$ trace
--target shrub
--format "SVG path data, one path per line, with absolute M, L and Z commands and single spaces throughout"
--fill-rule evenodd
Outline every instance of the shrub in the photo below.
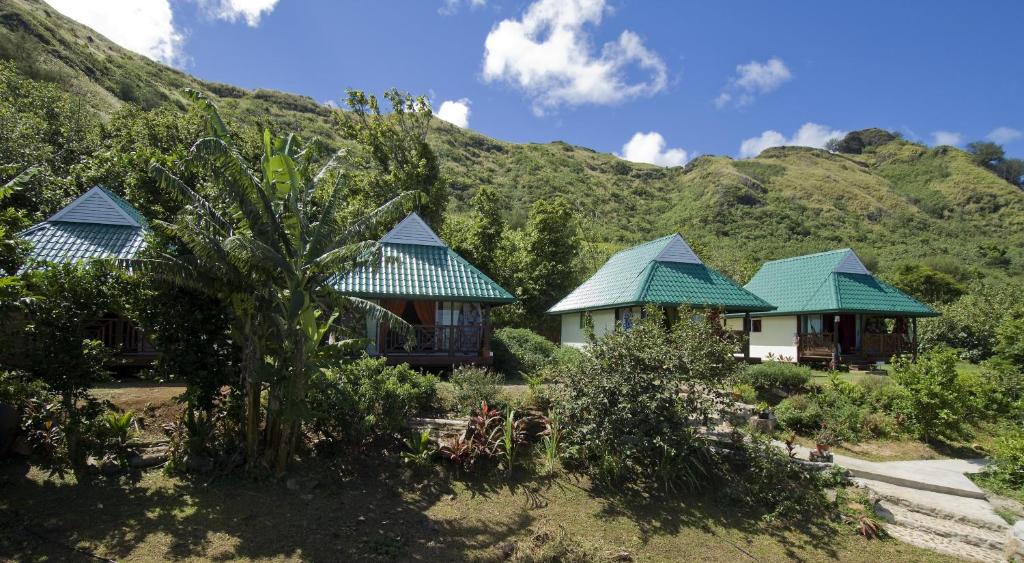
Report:
M 863 434 L 878 438 L 885 438 L 897 435 L 899 434 L 899 426 L 894 417 L 884 412 L 870 412 L 863 416 L 862 423 L 862 430 Z
M 492 340 L 495 368 L 508 377 L 516 377 L 524 375 L 538 373 L 556 352 L 557 346 L 549 340 L 538 334 L 528 329 L 516 328 L 505 328 L 495 331 Z
M 1024 490 L 1024 432 L 1018 429 L 999 438 L 992 453 L 993 469 L 991 475 L 1009 488 L 1019 491 Z
M 908 390 L 908 409 L 921 436 L 927 440 L 935 437 L 960 439 L 965 433 L 965 425 L 974 413 L 970 394 L 958 376 L 956 368 L 957 357 L 951 350 L 936 350 L 920 355 L 916 362 L 901 357 L 893 363 L 893 379 Z
M 435 376 L 422 374 L 413 370 L 407 365 L 387 366 L 384 358 L 364 358 L 321 372 L 313 379 L 309 402 L 313 414 L 310 423 L 314 430 L 327 437 L 358 445 L 383 436 L 396 436 L 405 430 L 408 418 L 427 411 L 435 401 L 437 380 Z
M 499 396 L 504 379 L 501 374 L 487 369 L 475 366 L 461 366 L 452 371 L 450 381 L 454 389 L 455 408 L 462 414 L 467 414 L 480 407 L 481 403 L 494 404 Z
M 806 518 L 835 510 L 835 503 L 828 498 L 825 490 L 839 486 L 841 479 L 834 471 L 822 472 L 813 471 L 791 461 L 786 453 L 772 444 L 767 438 L 754 436 L 748 441 L 735 439 L 725 457 L 728 467 L 724 492 L 727 498 L 742 506 L 762 512 L 761 517 L 767 520 Z
M 756 389 L 748 384 L 742 383 L 733 387 L 733 393 L 739 396 L 739 401 L 745 404 L 752 404 L 756 403 L 758 399 Z
M 790 430 L 810 434 L 820 427 L 823 417 L 820 407 L 806 395 L 801 394 L 786 398 L 777 405 L 774 412 L 777 419 L 784 427 Z
M 759 390 L 770 390 L 774 389 L 793 390 L 806 388 L 814 371 L 810 367 L 781 362 L 763 362 L 763 363 L 746 366 L 739 379 Z
M 566 371 L 562 386 L 564 398 L 555 408 L 564 428 L 563 439 L 566 461 L 604 484 L 635 484 L 658 483 L 667 486 L 699 487 L 707 480 L 711 461 L 710 449 L 698 433 L 698 427 L 709 420 L 717 405 L 723 400 L 722 390 L 735 373 L 734 342 L 722 339 L 718 325 L 683 311 L 674 327 L 666 328 L 661 309 L 650 308 L 647 315 L 627 331 L 619 327 L 600 338 L 578 364 Z

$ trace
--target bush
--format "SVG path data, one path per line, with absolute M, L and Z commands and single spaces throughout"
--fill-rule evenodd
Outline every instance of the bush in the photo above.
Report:
M 364 358 L 335 368 L 322 371 L 314 378 L 308 402 L 313 415 L 309 421 L 313 429 L 326 437 L 354 444 L 361 444 L 378 438 L 398 436 L 406 429 L 408 418 L 426 412 L 435 403 L 437 378 L 414 371 L 407 365 L 387 366 L 384 358 Z
M 765 520 L 806 518 L 835 510 L 835 503 L 829 500 L 826 490 L 840 486 L 841 478 L 835 471 L 817 472 L 791 461 L 784 452 L 772 444 L 767 438 L 753 436 L 750 441 L 734 440 L 725 458 L 728 464 L 724 492 L 727 498 L 736 503 L 761 512 Z
M 956 368 L 956 356 L 951 350 L 937 350 L 920 355 L 916 363 L 902 357 L 893 363 L 893 379 L 907 390 L 908 410 L 912 416 L 915 427 L 923 438 L 927 440 L 935 437 L 956 439 L 964 437 L 966 430 L 965 426 L 975 414 L 971 395 L 959 377 Z
M 565 428 L 566 461 L 604 484 L 618 485 L 627 483 L 640 486 L 654 482 L 667 486 L 699 487 L 707 481 L 712 459 L 711 451 L 697 429 L 709 420 L 717 405 L 726 398 L 720 393 L 735 374 L 734 343 L 721 337 L 719 327 L 707 320 L 695 319 L 692 313 L 683 311 L 673 328 L 666 328 L 661 309 L 649 308 L 647 316 L 627 331 L 619 327 L 600 338 L 577 364 L 567 371 L 561 385 L 564 398 L 556 407 L 556 413 Z
M 733 386 L 733 393 L 738 395 L 739 401 L 745 404 L 755 404 L 758 399 L 756 390 L 753 386 L 743 383 Z
M 775 407 L 774 414 L 781 425 L 790 430 L 807 434 L 815 432 L 821 425 L 823 415 L 818 404 L 810 399 L 807 395 L 795 395 L 782 401 Z
M 536 373 L 544 367 L 556 352 L 557 346 L 549 340 L 538 334 L 528 329 L 516 328 L 505 328 L 495 331 L 492 340 L 495 368 L 508 377 L 518 377 L 523 375 Z
M 452 371 L 450 382 L 454 389 L 454 398 L 456 410 L 462 414 L 467 414 L 481 407 L 481 403 L 496 404 L 504 381 L 503 376 L 499 373 L 483 368 L 475 366 L 461 366 Z
M 991 475 L 1008 487 L 1019 491 L 1024 490 L 1024 432 L 1018 429 L 999 438 L 993 450 L 992 459 L 994 468 Z
M 789 363 L 768 361 L 758 364 L 747 365 L 739 377 L 741 381 L 750 385 L 759 390 L 794 390 L 806 388 L 814 371 L 807 367 Z

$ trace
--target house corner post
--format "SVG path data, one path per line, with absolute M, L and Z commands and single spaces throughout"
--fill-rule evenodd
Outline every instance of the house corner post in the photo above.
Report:
M 744 360 L 748 364 L 750 360 L 750 353 L 752 329 L 752 321 L 751 314 L 748 312 L 744 314 L 744 327 L 746 335 L 746 339 L 743 350 Z

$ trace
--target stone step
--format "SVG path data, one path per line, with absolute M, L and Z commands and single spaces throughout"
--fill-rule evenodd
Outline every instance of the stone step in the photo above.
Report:
M 934 551 L 960 559 L 987 563 L 992 562 L 1004 562 L 1005 558 L 1002 550 L 981 547 L 950 538 L 924 531 L 903 526 L 899 524 L 889 524 L 885 526 L 885 531 L 893 538 L 902 542 Z
M 961 522 L 914 511 L 898 504 L 887 501 L 881 501 L 876 504 L 875 509 L 876 514 L 891 524 L 928 533 L 982 548 L 1001 552 L 1005 546 L 1007 535 L 1003 533 Z
M 986 500 L 962 497 L 898 486 L 890 483 L 857 478 L 854 482 L 870 491 L 874 497 L 891 504 L 897 505 L 911 511 L 936 518 L 960 523 L 1005 535 L 1009 527 L 1004 520 L 995 513 L 992 507 Z
M 923 465 L 917 462 L 873 462 L 836 454 L 833 459 L 835 463 L 847 469 L 852 476 L 868 480 L 885 482 L 901 487 L 982 500 L 986 498 L 983 491 L 960 471 L 946 469 L 945 466 Z

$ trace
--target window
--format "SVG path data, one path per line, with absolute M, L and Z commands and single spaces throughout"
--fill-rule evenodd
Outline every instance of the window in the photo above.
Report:
M 579 329 L 582 330 L 586 328 L 590 316 L 590 312 L 584 311 L 579 314 Z
M 823 319 L 822 315 L 807 315 L 802 317 L 802 333 L 806 334 L 815 333 L 821 333 L 823 330 Z
M 756 332 L 758 333 L 762 331 L 762 319 L 752 319 L 751 324 L 751 332 Z

